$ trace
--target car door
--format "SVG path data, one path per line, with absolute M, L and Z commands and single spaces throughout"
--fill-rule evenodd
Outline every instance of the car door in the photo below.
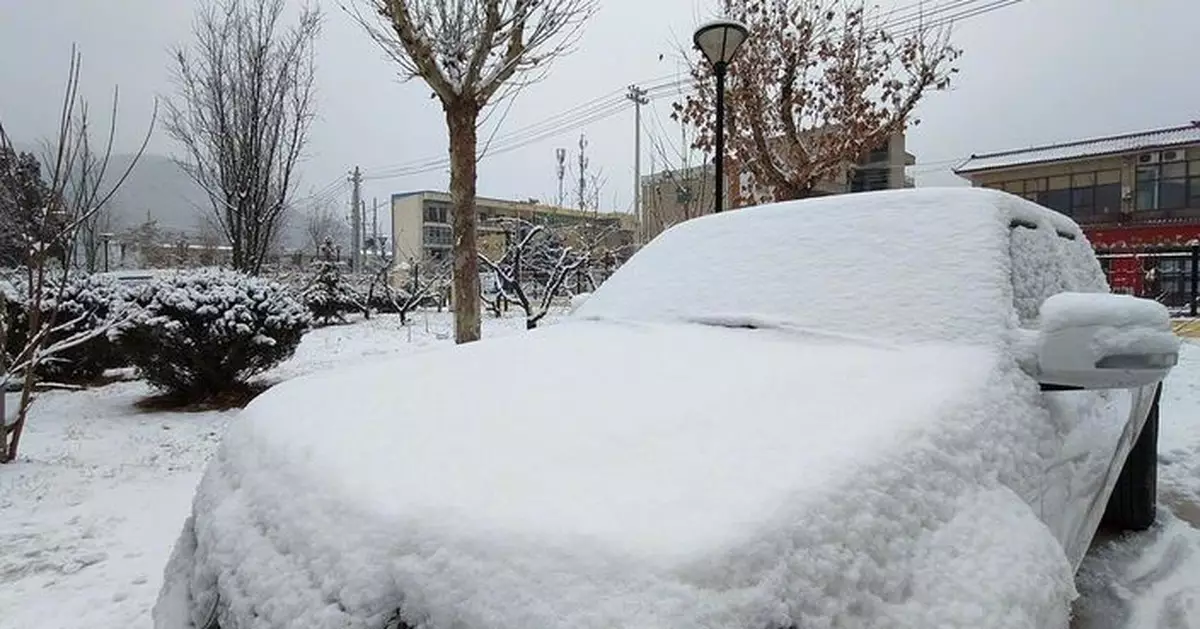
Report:
M 1073 565 L 1078 565 L 1090 542 L 1112 487 L 1110 481 L 1112 462 L 1127 434 L 1134 404 L 1134 392 L 1126 390 L 1109 391 L 1042 391 L 1039 401 L 1054 429 L 1052 442 L 1046 445 L 1046 468 L 1040 496 L 1034 508 L 1062 545 Z M 1039 308 L 1048 297 L 1064 291 L 1097 292 L 1108 290 L 1102 271 L 1086 242 L 1056 230 L 1050 225 L 1019 221 L 1010 229 L 1011 274 L 1014 306 L 1020 327 L 1031 328 L 1036 325 Z

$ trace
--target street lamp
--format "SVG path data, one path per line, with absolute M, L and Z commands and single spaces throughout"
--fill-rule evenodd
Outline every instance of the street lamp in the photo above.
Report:
M 109 273 L 109 255 L 110 243 L 114 236 L 114 234 L 105 232 L 100 234 L 100 236 L 104 244 L 104 271 Z
M 715 162 L 716 196 L 714 204 L 714 212 L 721 212 L 724 204 L 724 174 L 723 170 L 724 152 L 724 104 L 725 76 L 728 66 L 733 60 L 739 48 L 749 35 L 747 27 L 739 22 L 727 20 L 717 20 L 700 26 L 695 32 L 693 39 L 695 47 L 699 49 L 713 67 L 716 77 L 716 105 Z

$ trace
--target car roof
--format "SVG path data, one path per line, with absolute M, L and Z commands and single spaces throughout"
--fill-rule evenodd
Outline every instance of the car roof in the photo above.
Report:
M 995 339 L 1011 324 L 1006 318 L 1012 309 L 1010 230 L 1014 223 L 1063 233 L 1083 243 L 1078 227 L 1072 221 L 1026 200 L 1001 191 L 960 187 L 867 192 L 769 204 L 692 219 L 667 229 L 616 271 L 576 313 L 582 317 L 646 320 L 679 320 L 731 315 L 777 320 L 780 325 L 812 327 L 846 334 L 949 341 Z

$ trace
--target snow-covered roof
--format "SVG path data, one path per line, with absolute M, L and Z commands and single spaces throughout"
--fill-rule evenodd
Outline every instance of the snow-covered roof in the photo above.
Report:
M 1185 145 L 1200 144 L 1200 124 L 1193 122 L 1188 125 L 1035 147 L 984 154 L 974 154 L 954 170 L 960 174 L 1017 166 L 1143 151 Z

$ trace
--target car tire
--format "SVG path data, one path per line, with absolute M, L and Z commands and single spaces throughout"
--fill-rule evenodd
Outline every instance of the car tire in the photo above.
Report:
M 1157 480 L 1157 448 L 1159 421 L 1159 412 L 1162 386 L 1159 385 L 1142 431 L 1128 455 L 1108 503 L 1101 524 L 1107 528 L 1119 531 L 1144 531 L 1155 523 Z

